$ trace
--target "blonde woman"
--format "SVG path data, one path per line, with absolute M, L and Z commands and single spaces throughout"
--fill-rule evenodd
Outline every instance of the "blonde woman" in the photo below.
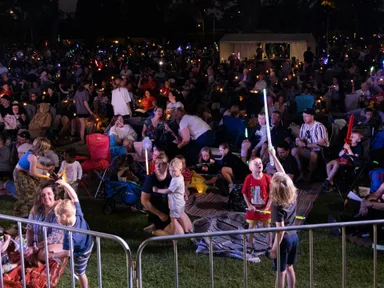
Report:
M 296 217 L 296 202 L 297 192 L 292 180 L 285 172 L 277 157 L 274 149 L 269 151 L 271 156 L 273 157 L 277 172 L 271 179 L 269 197 L 272 203 L 271 208 L 271 216 L 272 224 L 277 227 L 294 226 Z M 294 229 L 290 231 L 284 231 L 276 233 L 273 245 L 271 250 L 270 255 L 273 260 L 273 266 L 276 273 L 276 279 L 275 288 L 281 288 L 285 287 L 285 279 L 287 276 L 288 288 L 292 288 L 296 287 L 296 280 L 294 268 L 293 266 L 296 262 L 299 241 L 297 233 Z M 277 267 L 277 252 L 278 244 L 280 247 L 280 267 Z M 279 284 L 278 277 L 280 277 L 280 282 Z
M 16 189 L 17 200 L 14 206 L 14 215 L 20 217 L 28 217 L 30 211 L 34 204 L 35 195 L 41 179 L 49 179 L 49 174 L 42 174 L 38 173 L 37 169 L 45 170 L 49 173 L 53 172 L 56 166 L 51 166 L 47 167 L 38 163 L 38 157 L 42 155 L 50 149 L 51 145 L 50 141 L 44 137 L 37 137 L 32 144 L 32 148 L 23 155 L 18 162 L 13 173 Z

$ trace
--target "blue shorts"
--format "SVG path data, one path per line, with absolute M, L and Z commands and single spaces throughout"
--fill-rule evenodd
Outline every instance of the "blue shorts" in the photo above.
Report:
M 284 236 L 282 241 L 280 245 L 280 272 L 284 272 L 286 269 L 287 265 L 294 265 L 296 262 L 296 260 L 298 252 L 298 247 L 299 241 L 297 233 L 288 236 L 286 235 Z M 277 259 L 273 259 L 273 267 L 274 271 L 277 271 Z
M 81 255 L 78 256 L 74 255 L 74 271 L 76 276 L 80 276 L 84 274 L 86 271 L 87 265 L 90 257 L 92 253 L 93 245 L 94 245 L 92 242 L 92 246 L 85 252 Z

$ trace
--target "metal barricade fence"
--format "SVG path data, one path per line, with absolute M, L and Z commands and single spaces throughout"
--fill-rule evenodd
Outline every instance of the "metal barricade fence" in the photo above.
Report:
M 266 228 L 243 230 L 238 230 L 207 233 L 199 233 L 183 235 L 177 235 L 153 237 L 146 240 L 139 246 L 136 257 L 137 281 L 138 288 L 143 288 L 142 279 L 143 279 L 142 270 L 142 256 L 144 248 L 151 242 L 190 239 L 209 238 L 209 255 L 210 287 L 215 287 L 214 279 L 213 250 L 213 237 L 222 236 L 239 235 L 243 235 L 243 260 L 244 272 L 243 287 L 248 287 L 248 271 L 246 253 L 247 242 L 246 235 L 253 233 L 261 233 L 287 231 L 298 230 L 296 231 L 309 230 L 309 278 L 310 288 L 314 288 L 314 265 L 313 261 L 314 257 L 313 242 L 314 244 L 313 234 L 313 230 L 317 229 L 326 228 L 340 227 L 342 234 L 341 238 L 342 242 L 342 286 L 343 288 L 347 287 L 346 270 L 346 227 L 355 226 L 373 225 L 373 287 L 377 287 L 377 225 L 384 224 L 384 220 L 373 220 L 371 221 L 360 221 L 306 225 L 274 228 Z M 173 241 L 175 269 L 175 287 L 179 287 L 178 262 L 178 247 L 177 241 Z M 278 244 L 277 253 L 277 267 L 280 271 L 280 248 Z M 278 288 L 281 280 L 278 272 Z
M 132 253 L 127 243 L 123 239 L 118 236 L 89 230 L 84 230 L 66 226 L 47 223 L 16 217 L 0 214 L 0 220 L 7 220 L 17 222 L 20 249 L 19 250 L 21 259 L 22 277 L 22 284 L 23 288 L 26 288 L 24 251 L 23 249 L 22 224 L 28 224 L 42 226 L 44 240 L 45 262 L 49 264 L 49 258 L 47 238 L 47 228 L 52 228 L 67 231 L 69 237 L 70 259 L 71 281 L 71 287 L 76 288 L 76 283 L 74 269 L 73 248 L 72 233 L 80 233 L 90 235 L 96 238 L 97 263 L 98 287 L 102 288 L 102 276 L 101 253 L 101 239 L 109 239 L 118 242 L 123 247 L 126 257 L 127 279 L 127 288 L 133 288 Z M 49 265 L 46 265 L 46 272 L 47 288 L 51 288 Z M 2 265 L 0 265 L 0 287 L 4 287 L 4 283 Z M 0 264 L 2 259 L 0 253 Z

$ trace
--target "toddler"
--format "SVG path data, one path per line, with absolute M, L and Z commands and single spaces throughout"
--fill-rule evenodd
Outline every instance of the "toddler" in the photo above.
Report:
M 181 160 L 175 157 L 170 163 L 169 167 L 169 171 L 172 177 L 172 179 L 169 187 L 165 189 L 158 189 L 157 187 L 153 187 L 153 192 L 168 194 L 168 203 L 170 211 L 171 225 L 172 234 L 175 234 L 177 222 L 181 223 L 181 218 L 184 213 L 185 204 L 184 195 L 185 191 L 184 178 L 182 174 L 183 165 Z
M 253 157 L 249 162 L 249 168 L 252 173 L 246 177 L 243 185 L 242 192 L 245 201 L 247 205 L 246 220 L 249 225 L 249 229 L 253 229 L 257 227 L 258 222 L 262 222 L 264 228 L 269 228 L 271 221 L 270 214 L 259 212 L 261 210 L 269 210 L 271 205 L 269 197 L 269 193 L 271 178 L 269 175 L 263 173 L 263 164 L 261 159 L 257 157 Z M 247 253 L 253 253 L 253 240 L 254 234 L 249 234 Z M 272 233 L 268 233 L 267 239 L 268 241 L 268 250 L 272 245 Z
M 7 252 L 8 247 L 11 240 L 11 239 L 10 235 L 5 235 L 1 237 L 0 238 L 0 239 L 4 238 L 4 241 L 1 241 L 0 244 L 0 250 L 2 255 L 2 262 L 5 264 L 2 264 L 2 274 L 7 273 L 9 272 L 18 266 L 17 264 L 5 263 L 3 262 L 8 259 Z
M 78 189 L 78 184 L 82 177 L 83 172 L 80 163 L 74 159 L 76 155 L 76 150 L 73 148 L 68 148 L 64 153 L 64 161 L 62 161 L 62 163 L 58 173 L 58 176 L 63 178 L 64 181 L 71 185 L 71 187 L 75 190 L 76 194 Z M 68 195 L 66 193 L 64 198 L 68 199 Z
M 72 186 L 61 179 L 56 182 L 64 188 L 64 189 L 71 199 L 59 200 L 59 202 L 54 209 L 59 224 L 80 229 L 90 230 L 82 212 L 78 197 Z M 88 279 L 85 273 L 89 259 L 91 255 L 93 246 L 93 240 L 90 235 L 79 233 L 72 233 L 72 237 L 74 262 L 74 269 L 75 273 L 78 277 L 81 288 L 88 288 Z M 52 259 L 66 257 L 70 257 L 70 247 L 69 232 L 64 233 L 63 251 L 55 253 L 56 252 L 49 252 L 49 258 Z

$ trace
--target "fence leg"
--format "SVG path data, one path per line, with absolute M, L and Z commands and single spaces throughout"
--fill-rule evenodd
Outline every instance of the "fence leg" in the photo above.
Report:
M 43 234 L 44 244 L 45 254 L 46 268 L 47 278 L 46 276 L 47 282 L 47 288 L 49 288 L 51 287 L 50 278 L 49 260 L 48 242 L 47 239 L 47 227 L 42 227 L 43 229 Z
M 309 260 L 310 278 L 310 288 L 314 288 L 314 266 L 313 259 L 314 255 L 313 246 L 313 231 L 311 228 L 309 231 Z
M 376 288 L 377 286 L 377 226 L 375 223 L 373 226 L 373 241 L 374 239 L 373 247 L 374 245 L 373 254 L 373 287 Z
M 213 248 L 212 237 L 209 237 L 209 256 L 210 272 L 211 283 L 211 287 L 214 288 L 214 272 L 213 255 Z
M 285 280 L 283 279 L 281 279 L 281 269 L 280 248 L 280 244 L 279 244 L 281 240 L 281 236 L 279 232 L 276 232 L 277 238 L 277 250 L 276 261 L 277 267 L 276 271 L 277 275 L 277 286 L 275 287 L 281 287 L 281 281 Z
M 69 242 L 70 256 L 70 262 L 71 274 L 71 278 L 72 288 L 75 288 L 76 286 L 75 274 L 74 267 L 74 263 L 73 244 L 72 233 L 70 230 L 68 233 Z
M 23 288 L 26 288 L 25 264 L 24 257 L 24 247 L 22 231 L 22 224 L 21 222 L 17 222 L 18 226 L 18 232 L 20 249 L 19 250 L 21 259 L 22 273 L 22 280 Z
M 178 260 L 178 242 L 175 240 L 173 240 L 174 250 L 175 269 L 175 287 L 178 288 L 179 286 L 179 277 Z
M 96 237 L 97 253 L 97 262 L 98 278 L 98 282 L 99 288 L 102 288 L 102 273 L 101 256 L 101 250 L 100 237 Z
M 345 227 L 342 227 L 342 288 L 345 288 L 346 286 L 346 234 Z
M 247 288 L 248 286 L 248 279 L 247 256 L 247 239 L 246 234 L 243 234 L 243 256 L 244 274 L 244 287 Z
M 0 284 L 0 288 L 3 288 L 4 287 L 4 283 L 3 274 L 4 273 L 2 265 L 0 265 Z M 2 263 L 2 256 L 0 252 L 0 264 Z

